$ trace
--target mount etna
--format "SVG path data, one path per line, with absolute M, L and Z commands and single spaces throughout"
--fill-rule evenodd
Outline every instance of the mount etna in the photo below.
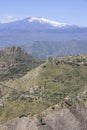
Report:
M 49 56 L 58 56 L 65 55 L 76 54 L 87 53 L 86 42 L 87 44 L 87 27 L 82 27 L 75 25 L 69 25 L 65 23 L 62 23 L 53 21 L 40 17 L 29 17 L 27 18 L 11 22 L 5 23 L 0 23 L 0 49 L 6 48 L 6 47 L 15 45 L 18 46 L 22 46 L 28 53 L 40 58 L 45 58 Z

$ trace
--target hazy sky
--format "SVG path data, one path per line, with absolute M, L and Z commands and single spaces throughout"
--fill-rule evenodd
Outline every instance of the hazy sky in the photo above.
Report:
M 0 0 L 0 20 L 3 19 L 5 20 L 12 19 L 15 17 L 18 18 L 23 18 L 31 16 L 42 17 L 47 18 L 51 20 L 54 20 L 60 22 L 71 24 L 75 24 L 83 26 L 87 26 L 87 0 Z

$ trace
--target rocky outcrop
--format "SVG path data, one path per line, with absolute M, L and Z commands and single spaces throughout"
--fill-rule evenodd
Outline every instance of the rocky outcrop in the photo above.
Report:
M 87 130 L 87 115 L 86 117 L 87 111 L 83 111 L 86 110 L 85 108 L 79 105 L 78 105 L 74 111 L 73 109 L 75 108 L 70 109 L 66 109 L 68 108 L 48 112 L 49 113 L 44 113 L 47 115 L 45 116 L 40 118 L 32 117 L 33 118 L 26 117 L 22 117 L 16 118 L 4 124 L 0 124 L 0 130 Z M 78 114 L 74 112 L 76 112 L 77 110 Z M 85 112 L 85 116 L 84 114 Z
M 87 108 L 83 105 L 76 104 L 76 105 L 73 109 L 73 107 L 69 110 L 73 113 L 71 114 L 75 114 L 74 115 L 79 122 L 80 124 L 80 130 L 87 130 Z
M 27 55 L 29 54 L 20 48 L 21 47 L 11 46 L 13 47 L 9 47 L 5 49 L 2 51 L 0 51 L 0 81 L 8 80 L 10 78 L 12 79 L 18 77 L 22 77 L 24 75 L 30 70 L 36 67 L 41 64 L 39 60 L 35 58 L 30 55 Z

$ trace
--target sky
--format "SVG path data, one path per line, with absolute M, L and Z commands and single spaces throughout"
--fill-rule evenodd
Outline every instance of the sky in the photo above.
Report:
M 43 17 L 51 20 L 60 22 L 64 23 L 77 25 L 82 26 L 87 26 L 87 0 L 0 0 L 0 21 L 4 21 L 15 20 L 17 19 L 35 16 L 36 17 Z

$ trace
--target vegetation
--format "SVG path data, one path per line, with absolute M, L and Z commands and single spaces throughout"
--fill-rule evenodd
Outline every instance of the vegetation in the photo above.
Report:
M 3 95 L 1 94 L 1 98 L 4 105 L 4 107 L 0 107 L 0 121 L 6 121 L 15 117 L 23 115 L 31 115 L 38 114 L 50 106 L 54 111 L 55 107 L 54 105 L 57 104 L 61 107 L 70 107 L 76 103 L 85 103 L 83 104 L 87 105 L 87 95 L 86 97 L 87 91 L 87 55 L 78 55 L 76 56 L 59 57 L 54 58 L 50 57 L 46 62 L 42 64 L 38 67 L 28 72 L 23 76 L 21 78 L 9 79 L 9 81 L 5 81 L 2 83 L 10 88 L 7 94 L 6 93 Z M 1 93 L 4 92 L 6 90 L 1 89 Z M 11 72 L 14 76 L 14 72 L 12 69 Z
M 6 49 L 2 51 L 1 50 L 0 59 L 0 81 L 3 81 L 7 79 L 8 81 L 11 77 L 13 79 L 19 77 L 21 77 L 27 73 L 27 72 L 41 64 L 42 61 L 38 61 L 40 60 L 34 58 L 31 56 L 30 56 L 24 51 L 19 47 L 18 47 L 12 46 L 14 47 L 9 47 Z

